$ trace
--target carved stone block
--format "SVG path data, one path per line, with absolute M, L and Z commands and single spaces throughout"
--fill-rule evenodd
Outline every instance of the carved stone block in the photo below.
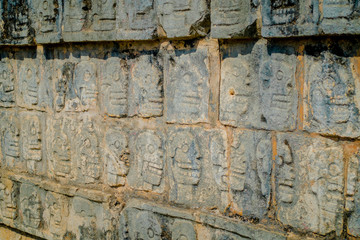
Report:
M 68 1 L 64 1 L 64 11 L 63 16 L 64 20 L 63 24 L 64 28 L 64 34 L 67 32 L 80 32 L 84 27 L 87 19 L 86 19 L 88 12 L 91 8 L 91 1 L 74 0 L 70 0 Z
M 164 192 L 165 174 L 164 149 L 164 137 L 162 133 L 150 130 L 146 130 L 140 132 L 136 134 L 132 134 L 134 137 L 131 142 L 133 155 L 132 158 L 132 164 L 128 179 L 130 187 L 131 186 L 138 189 L 159 192 Z
M 5 107 L 11 107 L 15 106 L 15 74 L 13 66 L 9 58 L 3 58 L 0 62 L 0 106 Z
M 105 134 L 105 146 L 103 149 L 102 155 L 103 161 L 105 165 L 106 179 L 107 184 L 111 186 L 120 186 L 125 185 L 130 166 L 128 134 L 124 131 L 120 129 L 116 128 L 109 128 Z
M 336 135 L 346 137 L 360 137 L 359 108 L 356 98 L 359 93 L 355 87 L 356 79 L 351 70 L 351 66 L 350 59 L 336 54 L 326 50 L 325 48 L 320 52 L 318 56 L 312 55 L 309 47 L 305 60 L 306 71 L 304 93 L 305 98 L 304 105 L 304 129 L 309 131 L 332 135 Z
M 209 91 L 209 66 L 208 53 L 206 49 L 200 48 L 195 51 L 187 50 L 175 50 L 176 54 L 168 56 L 165 71 L 168 75 L 165 75 L 166 89 L 165 87 L 166 107 L 167 114 L 166 117 L 167 122 L 185 123 L 189 124 L 208 121 Z
M 227 0 L 216 0 L 211 2 L 211 36 L 214 38 L 231 38 L 252 37 L 256 37 L 258 33 L 257 32 L 257 8 L 259 4 L 259 1 Z
M 270 133 L 262 131 L 242 131 L 236 130 L 233 135 L 233 141 L 231 146 L 230 159 L 230 193 L 235 211 L 240 212 L 245 216 L 260 218 L 264 218 L 267 212 L 270 196 L 270 177 L 272 165 L 272 145 Z
M 143 117 L 151 117 L 162 116 L 163 110 L 163 80 L 162 69 L 156 57 L 152 55 L 141 55 L 133 61 L 130 67 L 130 77 L 129 100 L 129 115 L 133 116 L 137 115 Z
M 1 146 L 2 168 L 16 169 L 20 169 L 24 168 L 24 164 L 20 159 L 20 122 L 18 118 L 18 115 L 14 112 L 2 111 L 0 117 L 1 121 L 1 125 L 0 129 L 1 133 Z
M 43 221 L 42 214 L 43 210 L 42 203 L 42 191 L 37 187 L 31 184 L 27 183 L 22 183 L 20 189 L 20 210 L 19 210 L 22 223 L 26 228 L 35 229 L 39 229 Z
M 210 14 L 208 9 L 207 2 L 204 0 L 193 1 L 193 0 L 178 1 L 174 0 L 157 0 L 157 13 L 159 21 L 160 26 L 164 32 L 163 34 L 168 38 L 176 38 L 192 36 L 205 36 L 208 32 L 210 28 Z
M 128 90 L 129 82 L 127 66 L 125 60 L 113 57 L 106 60 L 105 65 L 100 72 L 100 83 L 101 87 L 100 96 L 100 105 L 104 113 L 110 116 L 115 117 L 123 117 L 127 115 L 128 111 Z
M 15 182 L 5 178 L 2 178 L 0 182 L 0 215 L 2 219 L 9 220 L 15 220 L 18 216 L 18 211 L 19 193 L 20 187 L 18 182 Z
M 325 235 L 335 230 L 336 235 L 340 235 L 342 230 L 344 206 L 344 160 L 343 149 L 337 142 L 323 138 L 313 138 L 300 135 L 282 134 L 277 134 L 277 141 L 276 172 L 276 185 L 277 217 L 282 223 L 302 230 L 306 230 Z
M 20 116 L 21 134 L 20 132 L 21 140 L 21 153 L 22 159 L 26 164 L 26 168 L 29 172 L 34 173 L 41 174 L 45 172 L 46 166 L 46 160 L 44 156 L 45 147 L 43 134 L 45 131 L 45 118 L 42 113 L 32 112 L 21 112 Z

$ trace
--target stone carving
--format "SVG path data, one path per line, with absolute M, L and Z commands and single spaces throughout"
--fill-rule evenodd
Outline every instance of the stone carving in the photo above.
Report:
M 7 167 L 14 168 L 15 166 L 18 167 L 20 155 L 20 146 L 19 142 L 20 134 L 19 125 L 19 121 L 16 115 L 11 115 L 9 116 L 5 116 L 5 118 L 3 124 L 4 130 L 3 128 L 3 133 L 1 141 L 2 146 L 3 164 L 4 162 L 3 167 Z
M 56 120 L 55 119 L 53 129 L 49 131 L 53 132 L 50 146 L 49 151 L 51 151 L 50 163 L 50 167 L 53 173 L 56 177 L 63 178 L 70 178 L 73 166 L 71 156 L 70 140 L 66 131 L 65 132 L 64 119 Z
M 175 201 L 181 203 L 187 203 L 191 202 L 195 192 L 194 191 L 200 180 L 202 164 L 202 156 L 200 150 L 198 141 L 192 132 L 187 130 L 179 131 L 172 134 L 168 141 L 167 154 L 170 159 L 169 163 L 173 178 L 174 184 L 170 198 Z
M 24 113 L 21 117 L 21 125 L 22 147 L 22 158 L 26 161 L 27 169 L 32 172 L 36 172 L 40 169 L 38 165 L 42 162 L 43 157 L 42 154 L 42 134 L 43 130 L 42 128 L 43 124 L 42 122 L 41 115 L 34 113 Z
M 105 149 L 105 157 L 107 177 L 107 183 L 111 186 L 117 186 L 125 184 L 127 173 L 128 175 L 130 165 L 129 156 L 128 140 L 127 135 L 123 132 L 117 129 L 109 129 L 106 134 L 105 139 L 106 148 Z
M 78 32 L 82 30 L 83 29 L 86 22 L 86 17 L 89 9 L 91 9 L 91 1 L 73 0 L 67 0 L 69 1 L 64 1 L 64 22 L 63 26 L 65 32 Z
M 94 2 L 92 6 L 92 13 L 94 14 L 93 27 L 95 31 L 110 31 L 115 29 L 116 11 L 116 7 L 117 1 L 115 0 L 99 0 Z
M 47 192 L 46 194 L 45 203 L 46 209 L 44 209 L 44 220 L 46 220 L 48 225 L 49 230 L 52 235 L 53 239 L 62 239 L 63 236 L 66 231 L 66 225 L 67 219 L 69 212 L 69 203 L 66 197 L 57 193 Z
M 95 64 L 89 61 L 83 60 L 75 66 L 74 73 L 74 83 L 73 87 L 75 96 L 68 104 L 68 110 L 79 111 L 86 111 L 95 107 L 96 106 L 97 98 L 98 93 L 96 80 L 97 76 L 97 70 Z
M 220 96 L 220 119 L 223 123 L 235 126 L 240 126 L 246 124 L 251 124 L 255 110 L 254 108 L 257 102 L 258 86 L 256 79 L 248 63 L 244 60 L 238 57 L 236 58 L 227 58 L 222 62 Z
M 264 60 L 260 67 L 260 82 L 261 104 L 264 121 L 266 122 L 270 129 L 293 129 L 295 128 L 297 105 L 297 94 L 295 82 L 295 55 L 290 55 L 286 56 L 285 54 L 272 52 L 269 60 Z
M 19 187 L 18 183 L 15 182 L 8 179 L 3 178 L 0 183 L 0 214 L 3 219 L 15 220 L 18 216 L 18 203 L 19 191 Z
M 165 95 L 167 99 L 167 122 L 189 123 L 207 122 L 208 116 L 209 86 L 209 77 L 208 66 L 207 51 L 197 49 L 197 52 L 179 52 L 179 56 L 170 57 L 168 65 L 168 77 L 165 91 Z
M 191 35 L 198 36 L 198 35 L 202 36 L 206 35 L 210 27 L 208 20 L 209 16 L 209 12 L 207 8 L 207 4 L 205 0 L 200 0 L 196 1 L 192 0 L 179 1 L 173 0 L 158 0 L 158 5 L 157 12 L 159 20 L 159 23 L 168 38 L 184 37 Z
M 56 62 L 53 70 L 54 78 L 55 90 L 54 99 L 54 103 L 55 111 L 59 112 L 63 110 L 65 108 L 66 100 L 69 96 L 67 95 L 75 95 L 70 93 L 75 90 L 73 89 L 69 89 L 72 87 L 73 81 L 74 68 L 74 64 L 69 62 L 66 62 L 63 64 Z
M 20 99 L 19 104 L 29 107 L 40 104 L 39 103 L 39 86 L 40 80 L 38 76 L 38 69 L 37 71 L 38 66 L 36 65 L 35 61 L 29 59 L 25 59 L 22 63 L 19 70 L 19 87 Z
M 129 115 L 131 116 L 138 115 L 144 117 L 148 117 L 161 116 L 163 111 L 162 80 L 162 72 L 157 61 L 155 57 L 151 55 L 142 55 L 136 59 L 134 64 L 131 66 L 130 73 L 131 83 L 129 96 L 130 100 Z
M 20 188 L 20 211 L 22 219 L 24 226 L 31 228 L 37 229 L 40 227 L 42 220 L 42 210 L 40 194 L 39 189 L 34 186 L 30 184 L 22 184 Z
M 263 218 L 267 210 L 270 194 L 270 178 L 272 162 L 272 153 L 270 137 L 269 133 L 265 132 L 236 131 L 234 134 L 234 140 L 231 147 L 230 158 L 231 162 L 230 167 L 230 190 L 235 210 L 246 216 L 253 216 L 259 218 Z
M 181 240 L 195 240 L 197 239 L 195 230 L 193 225 L 190 221 L 186 221 L 177 219 L 174 222 L 173 226 L 172 224 L 172 239 Z
M 276 182 L 276 194 L 278 209 L 277 217 L 283 223 L 299 229 L 306 229 L 324 235 L 334 231 L 337 235 L 341 235 L 343 220 L 344 192 L 344 174 L 343 149 L 335 142 L 328 139 L 322 139 L 306 138 L 302 136 L 279 134 L 277 142 L 280 143 L 278 150 L 281 150 L 276 160 L 285 159 L 282 165 L 277 165 L 277 177 L 281 177 Z M 286 162 L 286 156 L 291 150 L 292 161 L 290 164 L 290 157 Z M 287 178 L 286 187 L 284 187 L 284 178 Z M 296 172 L 290 169 L 292 164 Z
M 76 141 L 76 149 L 75 158 L 78 162 L 79 176 L 78 175 L 79 180 L 85 183 L 95 183 L 100 177 L 101 168 L 100 164 L 99 151 L 99 143 L 97 134 L 97 130 L 95 128 L 94 122 L 90 119 L 85 119 L 82 123 L 81 129 Z
M 9 32 L 10 36 L 3 40 L 8 43 L 19 44 L 26 44 L 30 42 L 26 38 L 31 37 L 30 28 L 29 10 L 28 3 L 23 0 L 15 0 L 13 1 L 3 2 L 3 10 L 4 8 L 3 16 L 6 15 L 6 18 L 2 18 L 5 22 L 4 26 L 4 30 Z
M 163 142 L 159 135 L 152 131 L 144 131 L 137 136 L 135 146 L 136 144 L 136 150 L 135 155 L 138 171 L 137 180 L 143 189 L 152 191 L 157 190 L 162 187 L 164 175 Z
M 124 0 L 125 2 L 125 8 L 127 13 L 129 24 L 129 29 L 134 30 L 148 30 L 153 31 L 153 30 L 156 26 L 155 21 L 155 17 L 154 0 Z
M 6 58 L 0 61 L 0 106 L 6 107 L 10 107 L 14 106 L 15 102 L 15 94 L 14 87 L 15 77 L 14 70 L 9 60 L 9 59 Z
M 349 234 L 355 237 L 360 237 L 360 226 L 359 222 L 360 214 L 360 210 L 358 204 L 360 200 L 359 187 L 360 187 L 359 180 L 359 174 L 360 170 L 359 166 L 359 153 L 355 153 L 357 154 L 350 156 L 348 167 L 346 191 L 345 195 L 346 203 L 345 207 L 346 211 L 350 214 L 348 218 L 348 234 Z
M 326 18 L 335 18 L 348 17 L 354 12 L 355 2 L 355 1 L 348 0 L 342 1 L 336 1 L 324 0 L 323 5 L 323 17 Z
M 100 95 L 101 105 L 104 109 L 104 112 L 110 116 L 118 117 L 122 117 L 127 115 L 128 111 L 128 76 L 125 64 L 125 62 L 116 58 L 111 58 L 106 61 L 101 80 L 101 91 Z
M 256 21 L 257 19 L 255 11 L 254 11 L 259 3 L 256 1 L 227 0 L 226 0 L 216 0 L 211 2 L 211 33 L 212 37 L 217 38 L 231 38 L 251 36 L 252 38 L 256 33 Z
M 359 121 L 357 115 L 359 110 L 355 104 L 355 81 L 350 70 L 349 61 L 343 57 L 339 57 L 326 51 L 321 53 L 321 57 L 315 58 L 309 56 L 307 65 L 308 69 L 306 85 L 307 87 L 306 95 L 309 101 L 305 103 L 305 129 L 312 131 L 349 137 L 356 137 L 360 135 L 358 125 Z

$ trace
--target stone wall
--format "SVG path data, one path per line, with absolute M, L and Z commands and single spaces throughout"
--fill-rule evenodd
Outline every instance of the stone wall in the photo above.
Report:
M 360 114 L 360 37 L 360 1 L 316 0 L 146 0 L 5 0 L 0 2 L 0 216 L 0 239 L 20 239 L 23 233 L 34 238 L 66 240 L 95 239 L 262 239 L 360 239 Z

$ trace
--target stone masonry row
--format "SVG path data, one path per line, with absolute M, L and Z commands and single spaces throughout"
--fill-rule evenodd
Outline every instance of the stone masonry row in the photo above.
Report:
M 146 40 L 162 38 L 193 38 L 205 36 L 210 32 L 211 37 L 220 39 L 235 38 L 282 37 L 350 34 L 360 34 L 360 1 L 338 0 L 311 1 L 305 0 L 188 0 L 176 0 L 13 0 L 0 2 L 0 44 L 38 44 L 55 43 L 63 41 L 70 42 L 129 40 Z
M 70 44 L 17 48 L 5 46 L 0 54 L 0 156 L 1 160 L 0 181 L 0 223 L 45 239 L 176 239 L 183 237 L 190 239 L 300 239 L 307 237 L 326 238 L 340 237 L 353 238 L 360 237 L 360 158 L 359 87 L 360 69 L 359 42 L 339 39 L 304 40 L 300 41 L 282 40 L 261 40 L 226 41 L 210 40 L 91 44 Z

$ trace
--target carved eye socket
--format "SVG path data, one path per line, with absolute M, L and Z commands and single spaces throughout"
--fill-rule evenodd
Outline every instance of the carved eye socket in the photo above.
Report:
M 114 145 L 116 149 L 120 149 L 121 145 L 119 141 L 117 139 L 114 143 Z
M 282 70 L 278 70 L 276 74 L 276 76 L 277 80 L 281 81 L 284 77 L 284 74 Z
M 270 79 L 266 78 L 264 78 L 263 81 L 263 85 L 265 88 L 269 88 L 270 86 Z
M 149 144 L 147 148 L 149 153 L 152 154 L 155 152 L 155 146 L 153 144 Z
M 149 238 L 154 238 L 155 234 L 153 229 L 152 228 L 148 228 L 147 230 L 147 234 Z
M 48 3 L 49 2 L 45 1 L 43 3 L 43 9 L 46 10 L 48 9 Z
M 27 74 L 26 72 L 27 79 L 30 79 L 32 76 L 32 70 L 31 69 L 27 69 Z
M 184 153 L 187 153 L 189 150 L 189 146 L 186 142 L 185 144 L 183 144 L 182 148 L 181 148 Z

